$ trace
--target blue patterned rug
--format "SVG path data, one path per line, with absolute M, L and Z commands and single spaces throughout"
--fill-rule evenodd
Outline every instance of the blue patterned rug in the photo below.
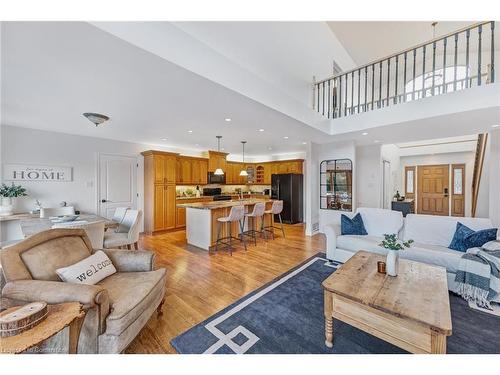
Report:
M 246 296 L 199 324 L 173 339 L 171 343 L 178 353 L 187 354 L 213 353 L 220 354 L 246 353 L 261 354 L 350 353 L 354 354 L 369 353 L 405 353 L 405 351 L 344 323 L 338 321 L 334 321 L 335 343 L 331 350 L 324 345 L 323 293 L 321 282 L 337 269 L 326 262 L 325 253 L 318 254 L 270 283 Z M 450 301 L 452 314 L 453 334 L 447 341 L 447 353 L 500 353 L 500 317 L 469 308 L 467 302 L 450 292 Z

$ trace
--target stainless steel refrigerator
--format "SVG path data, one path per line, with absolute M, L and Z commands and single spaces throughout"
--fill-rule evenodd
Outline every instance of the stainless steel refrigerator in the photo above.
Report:
M 276 199 L 283 200 L 283 210 L 281 214 L 283 222 L 289 224 L 293 224 L 303 222 L 303 174 L 295 174 L 289 173 L 287 174 L 273 174 L 271 177 L 271 198 Z M 277 216 L 275 219 L 278 220 Z

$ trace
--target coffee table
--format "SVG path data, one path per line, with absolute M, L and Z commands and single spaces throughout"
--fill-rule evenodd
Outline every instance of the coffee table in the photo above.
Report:
M 412 353 L 423 353 L 446 354 L 446 338 L 452 334 L 452 326 L 446 272 L 444 268 L 406 260 L 400 260 L 398 276 L 392 277 L 377 272 L 377 261 L 386 260 L 384 256 L 364 251 L 359 251 L 323 282 L 324 293 L 325 343 L 329 348 L 334 345 L 333 319 L 337 319 Z

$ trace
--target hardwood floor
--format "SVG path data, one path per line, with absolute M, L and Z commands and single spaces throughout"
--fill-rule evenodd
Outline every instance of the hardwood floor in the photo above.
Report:
M 275 240 L 270 239 L 267 243 L 262 239 L 258 239 L 257 246 L 248 243 L 246 253 L 242 245 L 238 244 L 231 257 L 226 251 L 210 254 L 187 244 L 184 230 L 153 236 L 142 236 L 139 248 L 156 251 L 156 265 L 167 269 L 167 289 L 162 317 L 158 317 L 155 313 L 142 331 L 125 351 L 127 353 L 176 353 L 169 343 L 171 339 L 212 315 L 242 297 L 272 280 L 318 252 L 325 250 L 325 240 L 323 235 L 308 237 L 304 235 L 304 225 L 285 225 L 286 239 L 277 230 Z

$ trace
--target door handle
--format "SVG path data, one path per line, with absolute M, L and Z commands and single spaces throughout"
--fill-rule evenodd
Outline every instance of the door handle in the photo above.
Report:
M 449 188 L 444 188 L 444 197 L 448 197 L 449 196 L 448 189 Z
M 111 202 L 107 200 L 105 200 L 107 199 L 103 199 L 102 198 L 101 203 Z

